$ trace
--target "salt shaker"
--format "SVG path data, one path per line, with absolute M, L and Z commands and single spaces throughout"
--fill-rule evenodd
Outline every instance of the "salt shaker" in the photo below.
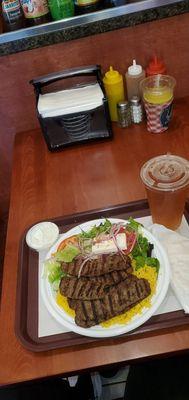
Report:
M 117 103 L 117 108 L 118 122 L 119 126 L 123 127 L 127 127 L 131 125 L 132 121 L 131 118 L 131 114 L 130 105 L 128 101 L 121 101 Z
M 141 102 L 139 97 L 137 96 L 133 96 L 130 101 L 131 115 L 132 122 L 136 123 L 140 123 L 143 119 L 143 110 Z

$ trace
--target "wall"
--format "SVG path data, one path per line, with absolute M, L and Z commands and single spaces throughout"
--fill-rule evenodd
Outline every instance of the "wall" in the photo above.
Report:
M 8 207 L 13 144 L 15 133 L 36 128 L 38 124 L 35 113 L 35 106 L 33 88 L 29 84 L 29 80 L 37 76 L 71 67 L 98 63 L 102 65 L 104 71 L 108 68 L 110 64 L 124 73 L 134 57 L 138 62 L 145 66 L 153 54 L 157 53 L 166 63 L 168 72 L 176 78 L 177 82 L 176 96 L 181 97 L 189 94 L 188 64 L 189 66 L 189 14 L 184 14 L 178 16 L 115 31 L 94 36 L 28 51 L 8 56 L 2 57 L 0 61 L 1 84 L 0 99 L 0 111 L 1 115 L 0 134 L 0 211 L 0 216 L 5 213 Z

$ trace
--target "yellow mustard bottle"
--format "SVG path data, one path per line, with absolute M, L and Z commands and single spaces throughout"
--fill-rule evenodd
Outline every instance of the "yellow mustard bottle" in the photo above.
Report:
M 105 74 L 103 81 L 108 101 L 109 108 L 111 121 L 116 121 L 118 120 L 117 109 L 117 104 L 119 101 L 123 101 L 125 99 L 124 92 L 123 77 L 118 71 L 114 70 L 112 66 L 110 66 L 110 69 Z

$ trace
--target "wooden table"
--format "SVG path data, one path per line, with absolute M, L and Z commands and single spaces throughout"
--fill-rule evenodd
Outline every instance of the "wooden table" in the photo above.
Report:
M 40 353 L 33 353 L 24 349 L 15 336 L 14 329 L 18 249 L 20 239 L 23 232 L 28 226 L 42 219 L 47 219 L 97 208 L 134 201 L 145 197 L 145 191 L 139 176 L 139 171 L 142 164 L 151 157 L 168 152 L 182 156 L 189 159 L 189 98 L 179 100 L 175 107 L 174 117 L 169 130 L 163 134 L 151 134 L 147 132 L 145 123 L 125 129 L 114 127 L 115 135 L 114 140 L 92 144 L 67 149 L 59 153 L 49 153 L 40 131 L 33 131 L 17 134 L 15 141 L 9 218 L 4 268 L 1 315 L 0 324 L 0 358 L 1 362 L 0 375 L 0 385 L 6 385 L 39 378 L 65 374 L 69 376 L 75 372 L 98 368 L 116 363 L 128 363 L 149 357 L 153 357 L 175 352 L 184 351 L 189 348 L 189 328 L 160 333 L 132 339 L 119 338 L 113 339 L 106 344 L 101 345 L 95 344 Z

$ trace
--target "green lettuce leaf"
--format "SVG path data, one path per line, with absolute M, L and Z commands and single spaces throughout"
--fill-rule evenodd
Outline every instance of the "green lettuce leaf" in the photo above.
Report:
M 160 266 L 159 260 L 157 258 L 151 257 L 147 257 L 145 263 L 147 265 L 155 268 L 157 272 L 158 273 Z
M 129 217 L 127 225 L 127 229 L 129 229 L 130 231 L 130 229 L 140 233 L 141 231 L 141 227 L 142 229 L 143 225 L 139 223 L 131 217 Z
M 90 239 L 92 239 L 99 235 L 99 234 L 104 233 L 109 233 L 112 225 L 111 223 L 107 218 L 104 223 L 102 223 L 98 226 L 93 226 L 88 232 L 82 231 L 82 233 L 80 235 L 81 238 Z
M 147 254 L 149 250 L 149 247 L 150 243 L 149 243 L 147 238 L 142 236 L 140 233 L 137 238 L 137 241 L 132 252 L 132 255 L 135 259 L 135 257 L 140 256 L 147 257 Z
M 52 284 L 53 288 L 56 286 L 57 289 L 55 290 L 58 290 L 59 284 L 62 277 L 67 276 L 67 274 L 62 270 L 60 262 L 57 261 L 53 258 L 50 259 L 45 261 L 44 264 L 44 277 L 47 277 L 49 282 Z
M 76 246 L 69 244 L 64 249 L 57 252 L 56 251 L 55 257 L 56 261 L 65 262 L 72 262 L 73 260 L 80 252 L 79 248 L 76 247 Z

